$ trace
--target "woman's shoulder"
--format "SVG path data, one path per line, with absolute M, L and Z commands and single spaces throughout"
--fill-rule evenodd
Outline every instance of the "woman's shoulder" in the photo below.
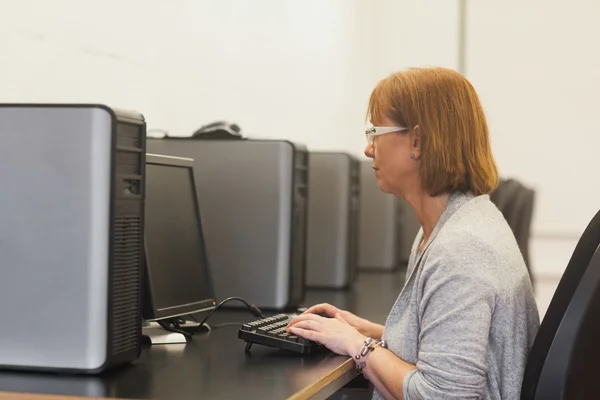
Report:
M 501 275 L 513 271 L 524 272 L 526 268 L 514 235 L 503 216 L 490 200 L 488 195 L 474 197 L 464 204 L 447 220 L 430 246 L 427 264 L 435 263 L 442 264 L 448 273 L 453 271 L 459 274 L 471 274 L 477 276 Z
M 450 216 L 441 228 L 436 239 L 439 248 L 450 246 L 453 250 L 459 248 L 464 251 L 471 249 L 481 251 L 483 246 L 489 250 L 497 249 L 504 250 L 507 244 L 517 246 L 513 233 L 503 215 L 491 201 L 487 195 L 475 197 L 464 204 Z

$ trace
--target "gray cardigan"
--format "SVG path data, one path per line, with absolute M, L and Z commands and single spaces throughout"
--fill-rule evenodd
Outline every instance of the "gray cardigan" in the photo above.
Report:
M 388 343 L 389 349 L 403 360 L 418 367 L 405 376 L 403 385 L 405 399 L 518 399 L 527 356 L 539 326 L 539 316 L 527 270 L 513 234 L 502 215 L 486 195 L 476 197 L 467 194 L 455 193 L 450 196 L 448 206 L 435 227 L 423 253 L 418 254 L 422 231 L 417 236 L 410 257 L 406 282 L 387 319 L 383 337 Z M 373 399 L 384 399 L 381 394 L 375 390 Z

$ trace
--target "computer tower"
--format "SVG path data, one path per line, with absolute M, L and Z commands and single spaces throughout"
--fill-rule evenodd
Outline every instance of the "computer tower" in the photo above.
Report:
M 398 199 L 399 203 L 398 208 L 399 208 L 398 213 L 400 220 L 398 225 L 400 242 L 398 259 L 401 267 L 407 265 L 409 260 L 411 251 L 418 232 L 421 227 L 420 222 L 411 206 L 403 199 Z
M 113 109 L 100 105 L 56 105 L 2 104 L 0 108 L 0 188 L 0 263 L 3 273 L 0 282 L 0 355 L 0 368 L 98 373 L 110 367 L 134 360 L 141 352 L 141 284 L 142 280 L 145 152 L 145 123 L 142 115 Z
M 359 160 L 350 154 L 339 152 L 310 152 L 309 157 L 308 224 L 307 235 L 307 270 L 306 279 L 307 287 L 344 288 L 353 282 L 357 267 L 357 252 L 359 197 Z
M 284 309 L 297 307 L 304 298 L 305 284 L 306 211 L 308 172 L 308 153 L 304 146 L 281 140 L 243 140 L 180 138 L 149 139 L 148 150 L 153 153 L 193 158 L 207 251 L 213 275 L 215 294 L 218 300 L 233 296 L 239 296 L 263 309 Z
M 399 258 L 400 237 L 401 233 L 400 227 L 402 208 L 399 199 L 391 194 L 382 193 L 379 188 L 370 160 L 360 162 L 360 197 L 359 242 L 358 264 L 360 269 L 383 270 L 393 271 L 400 265 Z

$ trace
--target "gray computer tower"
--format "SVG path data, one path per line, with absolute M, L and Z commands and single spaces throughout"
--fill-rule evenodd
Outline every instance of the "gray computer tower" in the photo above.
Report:
M 400 218 L 399 226 L 400 234 L 399 233 L 400 240 L 399 255 L 398 255 L 400 266 L 406 266 L 408 263 L 411 251 L 417 234 L 421 227 L 421 224 L 412 208 L 405 200 L 399 199 L 399 210 L 398 215 Z
M 359 249 L 358 264 L 360 269 L 392 271 L 407 263 L 412 245 L 420 225 L 415 213 L 406 202 L 391 194 L 384 193 L 379 189 L 376 177 L 372 168 L 372 162 L 369 160 L 360 162 L 360 200 L 359 237 Z
M 310 152 L 309 157 L 308 222 L 307 237 L 307 267 L 306 282 L 308 287 L 345 288 L 353 282 L 357 267 L 357 259 L 359 195 L 359 160 L 350 154 L 339 152 Z
M 143 249 L 145 121 L 139 113 L 121 111 L 98 105 L 5 105 L 0 105 L 0 254 L 2 273 L 0 288 L 0 368 L 94 373 L 137 358 L 141 350 L 141 292 Z
M 208 256 L 211 267 L 216 297 L 220 300 L 236 295 L 264 309 L 283 309 L 296 307 L 303 301 L 305 288 L 306 206 L 308 174 L 308 153 L 304 146 L 281 140 L 247 140 L 166 138 L 162 139 L 148 139 L 148 151 L 155 153 L 193 158 L 200 206 Z

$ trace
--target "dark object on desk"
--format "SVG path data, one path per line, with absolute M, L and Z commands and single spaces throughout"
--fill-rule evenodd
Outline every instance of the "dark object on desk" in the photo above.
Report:
M 203 126 L 196 131 L 192 134 L 192 138 L 205 140 L 214 139 L 244 140 L 245 139 L 241 134 L 241 128 L 236 124 L 232 123 L 228 123 L 224 121 L 218 121 Z
M 102 105 L 32 104 L 0 105 L 0 187 L 4 188 L 0 197 L 0 237 L 3 245 L 0 254 L 0 263 L 4 272 L 0 281 L 0 367 L 7 369 L 30 369 L 60 372 L 95 373 L 136 359 L 141 351 L 141 283 L 142 279 L 146 124 L 140 113 L 115 110 Z
M 600 255 L 597 248 L 600 244 L 600 212 L 598 212 L 585 230 L 576 247 L 558 286 L 542 322 L 529 356 L 522 385 L 521 400 L 562 399 L 600 399 L 600 380 L 597 373 L 600 354 Z
M 321 349 L 323 346 L 315 342 L 299 337 L 287 332 L 286 327 L 291 318 L 288 314 L 279 314 L 268 318 L 256 320 L 245 324 L 239 329 L 238 337 L 247 342 L 246 351 L 249 351 L 253 344 L 260 344 L 306 355 Z
M 265 310 L 285 310 L 299 306 L 305 295 L 305 252 L 308 154 L 304 146 L 281 140 L 205 140 L 164 138 L 166 139 L 148 139 L 148 147 L 152 152 L 193 158 L 207 250 L 210 255 L 215 291 L 219 300 L 231 296 L 239 296 Z
M 211 311 L 216 304 L 211 272 L 208 262 L 194 176 L 193 159 L 147 154 L 146 159 L 147 166 L 145 243 L 146 267 L 144 298 L 144 320 L 149 321 L 158 321 L 164 329 L 182 334 L 189 339 L 186 332 L 176 328 L 178 324 L 173 324 L 163 320 L 194 313 Z M 153 328 L 145 328 L 145 333 L 150 339 L 164 337 L 163 335 L 151 335 L 151 332 L 160 332 Z
M 338 289 L 346 288 L 354 281 L 357 269 L 359 199 L 360 189 L 359 162 L 357 158 L 349 154 L 340 152 L 310 152 L 309 157 L 309 184 L 307 240 L 306 251 L 307 264 L 306 283 L 307 287 L 333 288 Z
M 514 235 L 530 274 L 530 278 L 533 284 L 533 277 L 531 271 L 531 264 L 529 254 L 529 250 L 530 232 L 535 202 L 535 191 L 526 187 L 519 182 L 513 179 L 507 179 L 501 181 L 496 190 L 490 194 L 490 200 L 494 203 L 504 216 Z

